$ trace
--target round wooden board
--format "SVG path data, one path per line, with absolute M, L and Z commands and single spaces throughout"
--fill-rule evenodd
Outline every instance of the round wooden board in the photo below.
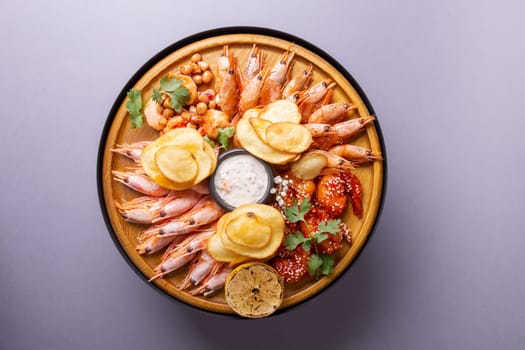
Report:
M 124 89 L 133 88 L 142 90 L 143 101 L 147 101 L 152 94 L 152 88 L 158 86 L 161 77 L 188 61 L 193 53 L 199 52 L 215 73 L 217 58 L 225 44 L 230 46 L 242 68 L 246 61 L 249 51 L 255 42 L 266 54 L 266 65 L 273 65 L 284 50 L 292 49 L 295 53 L 293 75 L 298 74 L 309 62 L 314 65 L 313 84 L 323 79 L 331 78 L 337 85 L 331 102 L 349 101 L 358 107 L 356 111 L 348 116 L 352 118 L 370 115 L 366 98 L 359 95 L 360 89 L 351 85 L 347 78 L 324 58 L 310 50 L 294 42 L 282 38 L 293 38 L 277 32 L 269 32 L 280 36 L 242 33 L 215 35 L 202 35 L 203 39 L 185 43 L 170 53 L 162 52 L 151 60 L 128 84 Z M 138 234 L 148 226 L 131 224 L 122 219 L 115 207 L 114 201 L 129 200 L 140 195 L 112 179 L 111 170 L 122 170 L 134 164 L 129 160 L 110 151 L 117 144 L 146 140 L 152 140 L 158 137 L 158 132 L 145 125 L 138 129 L 132 129 L 125 106 L 125 90 L 117 100 L 109 117 L 101 144 L 98 174 L 102 208 L 109 227 L 119 248 L 146 279 L 154 275 L 153 269 L 159 263 L 162 253 L 146 256 L 139 255 L 135 249 Z M 362 249 L 372 231 L 381 206 L 384 180 L 384 164 L 380 160 L 371 164 L 363 165 L 354 171 L 363 185 L 363 217 L 359 219 L 348 210 L 344 216 L 345 221 L 352 231 L 353 242 L 351 246 L 347 244 L 335 255 L 336 263 L 333 273 L 315 282 L 310 281 L 296 284 L 287 284 L 284 301 L 280 309 L 284 309 L 304 301 L 319 293 L 341 275 L 354 260 Z M 190 305 L 209 311 L 228 314 L 233 313 L 226 303 L 222 291 L 209 298 L 193 296 L 177 287 L 187 271 L 186 267 L 164 279 L 158 279 L 152 282 L 160 289 L 169 295 Z M 349 141 L 353 144 L 366 147 L 375 152 L 383 153 L 377 121 L 368 125 L 365 132 Z M 328 57 L 320 50 L 316 50 L 322 55 Z M 198 90 L 205 90 L 202 85 Z

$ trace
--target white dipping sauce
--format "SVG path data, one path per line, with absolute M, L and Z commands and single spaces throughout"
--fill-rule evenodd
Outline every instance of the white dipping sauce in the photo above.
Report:
M 214 183 L 218 196 L 222 198 L 225 202 L 235 207 L 244 204 L 257 202 L 264 196 L 268 188 L 268 176 L 264 165 L 258 160 L 250 155 L 243 154 L 239 155 L 234 155 L 224 159 L 219 165 L 215 173 Z

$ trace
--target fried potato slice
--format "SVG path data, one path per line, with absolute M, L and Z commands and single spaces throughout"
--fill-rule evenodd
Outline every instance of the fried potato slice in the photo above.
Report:
M 268 259 L 274 256 L 282 242 L 284 235 L 284 220 L 280 212 L 271 206 L 263 204 L 246 204 L 238 207 L 227 216 L 222 223 L 217 225 L 217 232 L 224 247 L 225 248 L 239 255 L 262 260 Z M 269 227 L 271 231 L 271 235 L 270 239 L 266 245 L 262 247 L 252 247 L 235 243 L 229 237 L 227 231 L 234 220 L 248 213 L 254 213 L 258 221 Z
M 284 122 L 289 122 L 299 124 L 301 120 L 301 115 L 296 104 L 290 101 L 284 100 L 278 100 L 272 103 L 271 103 L 265 107 L 263 111 L 260 112 L 259 118 L 269 121 L 273 123 Z
M 194 184 L 199 183 L 209 176 L 213 171 L 213 166 L 214 164 L 212 159 L 209 155 L 205 150 L 203 145 L 199 150 L 191 151 L 192 154 L 195 158 L 199 165 L 199 170 L 194 182 Z
M 303 126 L 298 124 L 287 122 L 279 122 L 269 125 L 266 129 L 266 137 L 268 145 L 277 150 L 292 153 L 301 153 L 307 150 L 313 141 L 311 133 Z
M 190 128 L 178 128 L 168 132 L 160 137 L 144 149 L 141 156 L 141 161 L 143 169 L 148 176 L 154 181 L 160 185 L 169 189 L 176 190 L 183 190 L 192 187 L 192 185 L 198 183 L 211 174 L 213 164 L 216 164 L 216 156 L 213 156 L 206 151 L 205 141 L 197 130 Z M 198 173 L 193 183 L 187 184 L 179 184 L 168 179 L 161 171 L 158 167 L 155 161 L 155 155 L 163 146 L 178 146 L 187 150 L 192 153 L 199 165 Z
M 223 245 L 221 240 L 218 234 L 213 234 L 209 239 L 207 245 L 207 249 L 209 254 L 216 260 L 222 262 L 227 262 L 233 264 L 240 263 L 249 259 L 249 258 L 235 253 L 230 250 L 226 249 Z
M 256 248 L 264 248 L 270 241 L 272 234 L 271 228 L 258 220 L 256 214 L 252 212 L 249 212 L 238 216 L 231 220 L 226 227 L 225 232 L 231 242 L 237 244 L 247 247 Z
M 155 154 L 155 163 L 163 175 L 170 180 L 179 184 L 184 184 L 191 185 L 197 176 L 199 169 L 199 165 L 192 153 L 182 147 L 170 145 L 160 148 Z
M 274 164 L 285 164 L 291 161 L 296 157 L 295 153 L 284 152 L 276 150 L 263 142 L 257 135 L 254 129 L 249 122 L 250 118 L 257 117 L 259 111 L 256 109 L 250 109 L 244 113 L 243 117 L 239 121 L 237 125 L 236 134 L 237 139 L 243 148 L 255 156 L 268 162 Z
M 266 135 L 266 131 L 268 127 L 272 125 L 272 122 L 259 118 L 250 118 L 249 120 L 250 124 L 256 133 L 260 140 L 266 144 L 268 144 L 268 141 Z

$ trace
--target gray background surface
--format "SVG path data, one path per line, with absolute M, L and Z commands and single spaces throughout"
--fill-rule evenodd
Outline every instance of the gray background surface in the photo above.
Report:
M 524 1 L 325 1 L 314 4 L 305 1 L 225 2 L 133 2 L 83 1 L 2 1 L 0 8 L 1 62 L 0 66 L 1 146 L 0 245 L 0 349 L 233 349 L 252 348 L 393 349 L 523 349 L 525 342 L 525 285 L 523 250 L 525 245 L 524 72 Z M 299 36 L 326 50 L 353 74 L 373 102 L 383 130 L 389 158 L 389 183 L 383 214 L 375 234 L 358 261 L 337 284 L 314 300 L 279 317 L 252 322 L 240 321 L 202 313 L 167 299 L 141 281 L 118 253 L 103 222 L 97 198 L 95 170 L 98 144 L 107 113 L 123 85 L 146 60 L 168 45 L 195 32 L 230 25 L 266 26 Z

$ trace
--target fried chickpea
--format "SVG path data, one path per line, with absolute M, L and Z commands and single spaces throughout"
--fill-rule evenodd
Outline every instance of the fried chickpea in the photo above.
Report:
M 202 75 L 202 80 L 204 83 L 208 83 L 212 80 L 213 76 L 213 73 L 211 71 L 207 70 Z
M 168 119 L 173 117 L 175 113 L 175 111 L 173 109 L 169 108 L 165 108 L 162 113 L 163 117 L 164 117 Z
M 208 104 L 208 108 L 211 109 L 215 109 L 217 104 L 216 105 L 216 101 L 214 100 L 210 101 Z
M 208 108 L 207 104 L 203 102 L 199 102 L 196 107 L 196 110 L 197 114 L 201 115 L 205 114 Z
M 191 62 L 196 63 L 202 60 L 202 56 L 198 53 L 194 53 L 196 54 L 193 54 L 191 58 Z
M 192 78 L 195 83 L 195 84 L 199 85 L 203 83 L 203 80 L 202 75 L 198 74 L 194 75 L 193 74 Z
M 198 63 L 197 61 L 197 64 L 199 67 L 203 72 L 208 70 L 209 69 L 209 65 L 208 63 L 203 61 L 199 61 Z
M 181 73 L 185 75 L 191 75 L 192 71 L 192 66 L 189 64 L 184 64 L 186 65 L 182 65 L 180 68 Z

